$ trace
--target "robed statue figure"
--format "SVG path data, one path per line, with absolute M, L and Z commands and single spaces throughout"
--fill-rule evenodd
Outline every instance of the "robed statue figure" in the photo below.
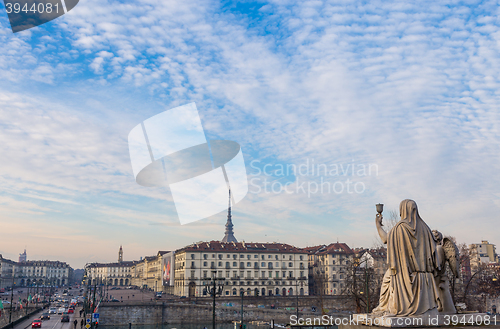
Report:
M 425 222 L 420 218 L 415 201 L 407 199 L 401 202 L 399 208 L 401 220 L 387 233 L 382 228 L 382 215 L 378 213 L 376 219 L 376 225 L 382 242 L 387 245 L 388 269 L 383 278 L 380 296 L 379 305 L 373 311 L 373 315 L 390 316 L 401 316 L 436 315 L 444 311 L 454 313 L 455 309 L 452 302 L 450 307 L 451 296 L 449 292 L 449 288 L 442 284 L 442 269 L 445 265 L 445 256 L 437 239 Z M 447 301 L 443 308 L 443 299 Z

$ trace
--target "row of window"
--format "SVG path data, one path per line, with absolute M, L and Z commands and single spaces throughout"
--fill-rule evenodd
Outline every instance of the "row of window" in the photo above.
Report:
M 268 262 L 267 265 L 268 268 L 273 268 L 273 262 Z M 240 262 L 240 268 L 244 268 L 245 267 L 245 263 L 244 262 Z M 196 261 L 192 261 L 191 263 L 191 267 L 194 268 L 196 267 L 195 262 Z M 208 262 L 204 260 L 203 264 L 204 268 L 208 266 Z M 252 267 L 252 263 L 247 261 L 246 266 L 247 267 Z M 225 267 L 228 268 L 230 267 L 230 262 L 225 262 Z M 232 266 L 237 268 L 238 264 L 238 263 L 233 261 Z M 254 262 L 254 267 L 257 268 L 259 267 L 259 262 Z M 261 261 L 260 266 L 262 267 L 266 267 L 266 263 Z M 218 267 L 222 267 L 223 262 L 218 261 Z M 210 265 L 211 267 L 215 267 L 215 262 L 212 261 Z M 289 261 L 288 266 L 289 267 L 293 267 L 293 263 Z M 304 268 L 304 263 L 299 263 L 300 268 Z M 282 266 L 284 268 L 286 267 L 286 263 L 284 262 L 283 261 Z M 279 268 L 279 262 L 276 262 L 276 268 Z
M 273 271 L 261 271 L 261 278 L 273 278 Z M 274 277 L 279 279 L 281 277 L 286 278 L 287 271 L 274 271 L 275 275 Z M 251 271 L 247 271 L 247 279 L 255 278 L 259 278 L 259 272 L 255 270 L 253 278 L 251 275 Z M 237 271 L 233 271 L 233 275 L 232 278 L 244 278 L 242 271 L 239 276 Z M 208 278 L 209 276 L 208 271 L 204 269 L 203 274 L 203 278 Z M 288 278 L 294 277 L 293 271 L 288 271 Z M 300 271 L 299 277 L 305 277 L 304 271 Z M 226 275 L 225 278 L 230 278 L 230 271 L 226 271 Z M 191 271 L 191 278 L 195 278 L 195 271 Z M 218 277 L 221 278 L 222 276 L 222 271 L 218 271 Z
M 238 259 L 238 255 L 236 254 L 226 254 L 226 258 L 229 258 Z M 205 260 L 209 258 L 209 254 L 203 254 L 203 259 L 206 259 Z M 223 254 L 219 254 L 217 255 L 218 259 L 223 259 Z M 252 255 L 247 254 L 246 257 L 247 259 L 251 259 Z M 279 255 L 274 255 L 274 256 L 275 260 L 279 260 Z M 195 259 L 195 254 L 190 254 L 191 259 Z M 299 260 L 303 260 L 304 255 L 299 255 Z M 259 259 L 258 255 L 254 254 L 253 257 L 255 259 Z M 241 254 L 240 253 L 239 258 L 245 258 L 245 255 Z M 265 261 L 265 255 L 261 255 L 261 259 Z M 273 255 L 268 255 L 267 259 L 272 259 Z M 289 260 L 293 260 L 293 256 L 289 254 Z M 210 258 L 216 258 L 216 254 L 212 254 L 211 256 L 213 256 Z M 287 259 L 285 255 L 283 255 L 283 259 Z

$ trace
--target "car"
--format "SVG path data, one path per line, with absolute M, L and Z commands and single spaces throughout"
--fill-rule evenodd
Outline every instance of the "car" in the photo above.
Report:
M 42 320 L 50 320 L 50 314 L 48 313 L 43 313 L 40 318 Z
M 62 314 L 67 310 L 63 307 L 60 307 L 58 310 L 58 314 Z
M 69 322 L 69 315 L 65 314 L 66 315 L 62 315 L 61 318 L 61 322 Z
M 73 308 L 69 308 L 67 313 L 70 314 L 74 313 L 74 309 Z
M 57 314 L 57 308 L 50 308 L 48 313 L 51 314 Z
M 42 323 L 41 319 L 34 319 L 32 323 L 32 326 L 30 327 L 35 328 L 41 328 L 42 324 Z

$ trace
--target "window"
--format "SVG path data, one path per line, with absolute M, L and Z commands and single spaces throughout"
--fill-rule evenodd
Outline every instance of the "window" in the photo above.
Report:
M 247 262 L 247 267 L 251 267 L 251 262 Z
M 244 268 L 244 262 L 240 262 L 240 268 Z
M 244 255 L 242 254 L 241 253 L 240 258 L 244 258 Z
M 205 262 L 207 261 L 203 262 L 203 266 L 207 266 L 207 262 Z
M 233 256 L 233 259 L 237 259 L 237 255 L 235 253 Z
M 215 267 L 215 261 L 214 263 L 212 260 L 211 265 L 212 268 Z
M 203 259 L 207 259 L 207 254 L 203 254 Z
M 218 259 L 222 259 L 222 254 L 219 254 L 218 257 Z
M 222 262 L 218 262 L 218 266 L 222 266 Z
M 272 271 L 268 271 L 268 274 L 269 278 L 272 278 Z
M 265 262 L 262 262 L 261 265 L 263 267 L 265 267 Z
M 268 259 L 271 259 L 272 257 L 272 255 L 268 255 Z
M 236 267 L 237 267 L 237 262 L 233 262 L 233 266 Z
M 207 278 L 207 272 L 205 269 L 203 272 L 203 278 Z
M 277 254 L 276 256 L 275 254 L 275 259 L 278 260 L 279 259 Z
M 227 254 L 227 258 L 230 258 L 230 256 L 231 255 Z
M 258 255 L 254 255 L 254 258 L 258 258 Z
M 289 262 L 288 266 L 291 267 L 293 267 L 293 263 L 291 262 Z
M 299 257 L 300 260 L 303 260 L 303 256 L 301 254 Z
M 226 262 L 226 268 L 229 268 L 230 266 L 230 262 Z
M 195 255 L 193 254 L 190 255 L 192 260 L 193 259 L 195 258 Z

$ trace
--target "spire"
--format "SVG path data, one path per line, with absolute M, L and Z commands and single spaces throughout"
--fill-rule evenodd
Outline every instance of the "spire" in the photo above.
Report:
M 122 245 L 120 245 L 119 253 L 118 262 L 122 262 L 123 260 L 123 252 Z
M 221 242 L 238 242 L 234 236 L 231 212 L 231 191 L 229 187 L 229 197 L 228 212 L 227 221 L 225 227 L 225 235 Z

